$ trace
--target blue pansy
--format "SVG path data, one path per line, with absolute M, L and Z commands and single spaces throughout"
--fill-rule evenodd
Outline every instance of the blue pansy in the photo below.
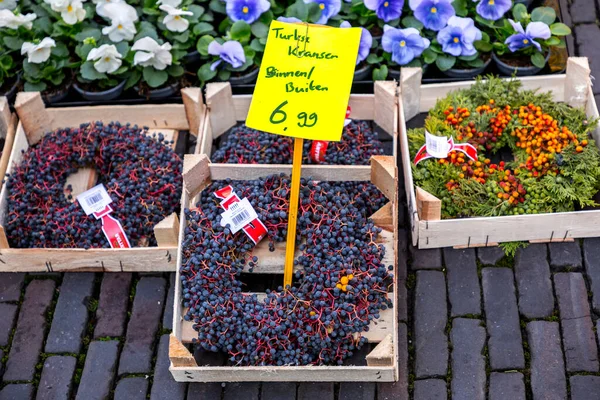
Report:
M 226 0 L 226 11 L 229 18 L 233 21 L 241 20 L 251 24 L 257 20 L 262 14 L 270 9 L 270 2 L 267 0 Z
M 455 11 L 452 5 L 452 0 L 409 0 L 409 4 L 414 13 L 415 18 L 421 22 L 427 29 L 438 31 L 445 27 L 449 18 L 455 15 Z
M 421 37 L 418 30 L 414 28 L 398 29 L 385 24 L 382 40 L 382 46 L 385 52 L 391 53 L 393 61 L 400 65 L 406 65 L 421 55 L 424 50 L 429 47 L 430 43 L 428 39 Z
M 388 22 L 394 19 L 398 19 L 402 14 L 402 9 L 404 5 L 404 0 L 364 0 L 364 4 L 366 8 L 375 11 L 379 19 Z
M 495 21 L 503 17 L 505 13 L 511 9 L 512 5 L 512 0 L 472 0 L 475 1 L 480 1 L 476 8 L 477 13 L 482 17 L 486 19 Z
M 358 53 L 356 63 L 357 65 L 368 57 L 372 44 L 372 36 L 368 30 L 364 28 L 361 28 L 361 35 Z M 340 25 L 341 28 L 350 28 L 351 24 L 347 21 L 343 21 Z
M 212 63 L 210 69 L 214 71 L 219 65 L 223 61 L 231 65 L 232 68 L 240 68 L 246 61 L 246 60 L 243 48 L 241 44 L 235 40 L 227 41 L 222 44 L 218 43 L 215 39 L 208 46 L 208 54 L 219 56 L 220 59 Z
M 464 18 L 453 16 L 448 21 L 448 25 L 437 33 L 437 40 L 442 46 L 442 50 L 446 53 L 456 57 L 461 56 L 470 56 L 475 55 L 477 51 L 474 46 L 474 42 L 482 39 L 482 34 L 480 30 L 474 26 L 474 21 L 470 18 Z
M 507 38 L 505 42 L 508 46 L 510 51 L 513 52 L 532 46 L 536 47 L 538 51 L 542 51 L 541 45 L 533 39 L 549 39 L 551 36 L 551 32 L 549 26 L 542 22 L 530 22 L 527 26 L 525 31 L 520 22 L 516 22 L 510 19 L 509 21 L 517 33 L 514 34 Z
M 277 21 L 288 23 L 299 23 L 303 22 L 299 19 L 294 17 L 285 17 L 281 16 L 277 18 Z
M 341 0 L 304 0 L 304 3 L 308 4 L 313 2 L 318 4 L 322 12 L 320 17 L 318 21 L 315 22 L 318 24 L 326 24 L 330 18 L 338 14 L 341 8 Z

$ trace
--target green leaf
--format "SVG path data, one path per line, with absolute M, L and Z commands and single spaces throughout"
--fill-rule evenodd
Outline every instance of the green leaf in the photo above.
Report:
M 468 56 L 458 56 L 459 60 L 466 61 L 472 61 L 479 58 L 480 57 L 479 54 L 475 53 L 474 55 Z
M 553 36 L 546 40 L 545 42 L 547 46 L 557 46 L 561 44 L 561 39 L 555 36 Z
M 194 35 L 199 36 L 210 33 L 213 31 L 213 27 L 211 24 L 204 22 L 200 22 L 194 26 L 193 31 Z
M 436 60 L 436 65 L 441 71 L 445 71 L 452 68 L 455 64 L 457 59 L 453 56 L 447 55 L 438 55 L 438 56 Z
M 422 28 L 423 30 L 423 24 L 415 18 L 412 16 L 408 16 L 402 19 L 402 25 L 407 28 L 414 28 L 420 31 Z
M 128 55 L 130 48 L 128 43 L 124 41 L 123 41 L 116 44 L 115 45 L 115 46 L 120 54 L 122 55 L 122 58 L 124 58 Z
M 524 20 L 527 16 L 527 8 L 524 4 L 520 3 L 516 4 L 515 4 L 512 10 L 513 17 L 515 21 L 520 21 Z
M 75 35 L 76 40 L 81 42 L 85 40 L 86 38 L 91 37 L 98 41 L 102 36 L 100 29 L 91 27 L 87 27 L 89 28 L 85 28 L 80 32 Z
M 83 60 L 86 60 L 89 53 L 94 47 L 94 45 L 90 44 L 83 44 L 76 47 L 76 52 L 79 57 Z
M 5 54 L 1 56 L 0 57 L 0 66 L 3 70 L 8 71 L 13 65 L 13 60 L 11 56 L 6 54 Z
M 206 35 L 204 36 L 203 36 L 198 40 L 196 48 L 201 55 L 206 56 L 208 55 L 208 47 L 210 44 L 214 39 L 212 36 Z
M 250 46 L 255 52 L 264 52 L 265 46 L 266 45 L 261 44 L 259 40 L 255 38 L 251 41 Z
M 52 31 L 52 22 L 51 22 L 49 17 L 46 16 L 41 18 L 38 17 L 33 23 L 33 29 L 36 33 L 40 34 L 49 35 Z
M 125 90 L 126 90 L 134 86 L 138 83 L 141 78 L 141 73 L 139 69 L 136 69 L 132 71 L 132 72 L 129 76 L 125 85 Z
M 485 63 L 484 62 L 481 58 L 475 58 L 477 59 L 470 60 L 466 63 L 471 67 L 474 68 L 478 68 L 482 67 Z
M 213 17 L 212 13 L 206 13 L 201 16 L 200 21 L 205 22 L 210 22 L 214 21 L 214 17 Z
M 159 71 L 151 67 L 145 67 L 142 72 L 143 78 L 146 83 L 153 88 L 157 88 L 163 85 L 169 79 L 169 74 L 165 71 Z
M 172 65 L 167 68 L 168 75 L 175 77 L 179 77 L 183 75 L 185 71 L 183 67 L 180 65 Z
M 227 70 L 220 70 L 218 74 L 220 80 L 226 81 L 230 78 L 231 74 L 231 72 Z
M 388 75 L 388 67 L 385 65 L 383 65 L 379 68 L 375 68 L 373 71 L 372 76 L 374 81 L 379 81 L 386 80 L 386 79 Z
M 26 58 L 23 62 L 23 71 L 26 78 L 29 77 L 34 78 L 32 79 L 37 79 L 41 78 L 41 70 L 39 65 L 34 63 L 29 63 Z
M 188 18 L 190 21 L 194 22 L 198 21 L 205 11 L 204 7 L 197 5 L 193 4 L 188 6 L 187 5 L 187 10 L 192 12 L 194 14 Z
M 424 50 L 423 55 L 423 61 L 427 64 L 434 64 L 438 56 L 436 52 L 429 48 L 428 48 Z
M 211 0 L 209 4 L 209 7 L 211 10 L 221 14 L 226 14 L 226 5 L 224 1 L 220 0 Z
M 552 24 L 556 18 L 556 14 L 554 9 L 550 7 L 537 7 L 532 11 L 531 16 L 531 20 L 535 22 L 542 22 L 548 25 Z
M 173 36 L 173 39 L 181 43 L 184 43 L 188 41 L 190 36 L 190 31 L 189 29 L 184 32 L 180 34 Z
M 198 78 L 201 82 L 203 84 L 213 79 L 217 74 L 217 70 L 212 71 L 210 68 L 211 63 L 208 63 L 203 65 L 198 69 L 197 74 Z
M 382 57 L 377 56 L 377 55 L 372 53 L 371 55 L 370 53 L 366 60 L 368 64 L 376 64 L 380 63 L 383 59 Z
M 46 83 L 42 82 L 38 82 L 34 83 L 27 81 L 24 85 L 24 91 L 29 92 L 41 92 L 45 91 L 47 87 Z
M 540 52 L 535 52 L 531 57 L 531 61 L 533 65 L 539 68 L 544 68 L 544 67 L 546 63 L 545 58 Z
M 244 21 L 238 20 L 232 26 L 230 31 L 230 35 L 233 40 L 242 41 L 249 40 L 251 33 L 251 28 L 248 23 Z
M 299 19 L 302 21 L 307 21 L 308 19 L 309 10 L 308 5 L 303 2 L 303 0 L 298 0 L 286 10 L 286 17 L 294 17 Z
M 251 27 L 252 34 L 258 38 L 266 38 L 268 35 L 269 27 L 265 24 L 261 22 L 255 22 Z
M 7 48 L 11 50 L 20 50 L 22 45 L 24 42 L 24 40 L 18 37 L 8 36 L 4 36 L 3 41 Z
M 63 58 L 67 58 L 69 55 L 69 51 L 67 47 L 64 43 L 58 42 L 57 42 L 55 48 L 54 46 L 51 50 L 51 54 L 55 56 Z
M 312 2 L 307 5 L 308 9 L 308 22 L 316 23 L 320 18 L 322 14 L 322 11 L 317 3 L 313 2 Z
M 98 72 L 94 67 L 92 62 L 91 61 L 87 61 L 81 65 L 80 72 L 81 76 L 86 80 L 90 81 L 99 80 L 107 78 L 106 74 Z
M 566 36 L 570 34 L 571 34 L 571 30 L 568 26 L 563 23 L 558 22 L 551 25 L 550 26 L 551 33 L 556 36 Z
M 468 13 L 467 4 L 467 0 L 454 0 L 452 4 L 455 10 L 456 14 L 457 15 L 461 17 L 466 17 Z
M 479 40 L 474 42 L 474 47 L 480 52 L 486 53 L 491 51 L 493 47 L 491 43 L 481 40 Z

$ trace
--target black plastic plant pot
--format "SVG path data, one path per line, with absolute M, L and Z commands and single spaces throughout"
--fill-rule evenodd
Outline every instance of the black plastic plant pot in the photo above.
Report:
M 388 78 L 398 80 L 399 82 L 401 70 L 402 67 L 398 67 L 396 64 L 393 68 L 388 66 Z M 427 71 L 429 67 L 429 64 L 423 64 L 421 67 L 424 75 Z
M 151 89 L 147 91 L 141 92 L 139 86 L 134 86 L 134 88 L 139 95 L 141 97 L 154 100 L 157 99 L 161 99 L 170 97 L 174 95 L 179 91 L 180 87 L 180 83 L 177 79 L 177 81 L 162 87 L 155 89 Z
M 356 81 L 361 81 L 367 79 L 369 79 L 371 75 L 372 67 L 371 65 L 364 63 L 361 68 L 360 64 L 355 70 L 353 80 Z
M 494 53 L 492 53 L 492 57 L 494 60 L 498 69 L 503 75 L 510 76 L 514 75 L 519 76 L 530 76 L 535 75 L 540 72 L 544 68 L 540 68 L 533 65 L 525 66 L 513 66 L 508 64 L 503 61 Z M 548 52 L 545 59 L 545 64 L 547 64 L 550 56 L 550 52 Z
M 71 89 L 72 83 L 70 82 L 64 86 L 59 89 L 54 91 L 51 89 L 46 91 L 41 94 L 43 101 L 48 105 L 59 103 L 66 99 L 69 95 L 70 87 Z
M 196 50 L 193 51 L 188 53 L 181 59 L 181 62 L 185 65 L 195 64 L 200 62 L 201 58 L 200 53 Z
M 83 89 L 76 81 L 73 85 L 74 88 L 84 99 L 92 101 L 104 101 L 113 100 L 117 98 L 122 94 L 124 87 L 126 83 L 125 79 L 116 86 L 107 90 L 101 91 L 90 91 Z
M 242 75 L 236 76 L 232 74 L 228 80 L 232 85 L 235 85 L 250 84 L 255 82 L 259 73 L 259 69 L 258 67 Z
M 482 74 L 491 62 L 492 58 L 490 56 L 486 62 L 485 62 L 483 66 L 476 68 L 470 68 L 466 69 L 458 68 L 452 68 L 441 72 L 445 75 L 452 78 L 467 79 L 471 79 L 477 76 Z
M 9 101 L 10 102 L 15 96 L 19 88 L 21 81 L 21 73 L 20 73 L 14 78 L 16 78 L 13 84 L 9 87 L 7 91 L 3 92 L 4 93 L 0 92 L 0 96 L 6 96 Z

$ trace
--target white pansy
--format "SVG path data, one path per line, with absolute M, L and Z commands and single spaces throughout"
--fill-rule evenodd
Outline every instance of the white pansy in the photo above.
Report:
M 157 4 L 164 5 L 168 5 L 175 8 L 180 6 L 183 0 L 158 0 L 157 3 Z
M 127 21 L 133 23 L 138 21 L 138 16 L 135 8 L 124 2 L 111 0 L 113 1 L 105 3 L 103 7 L 104 9 L 105 17 L 112 21 L 118 19 L 123 21 Z
M 103 12 L 105 13 L 105 17 L 111 20 L 111 25 L 102 29 L 102 33 L 108 36 L 110 40 L 116 43 L 123 41 L 123 40 L 128 41 L 132 40 L 137 32 L 136 30 L 135 23 L 138 19 L 136 9 L 125 3 L 120 2 L 118 3 L 111 2 L 104 5 Z
M 194 12 L 181 10 L 176 8 L 169 5 L 161 5 L 159 8 L 163 11 L 167 12 L 167 14 L 163 20 L 163 23 L 169 31 L 176 32 L 183 32 L 187 30 L 189 26 L 189 21 L 182 16 L 192 16 Z
M 170 52 L 172 47 L 170 43 L 167 42 L 162 45 L 160 45 L 153 39 L 149 37 L 145 37 L 136 41 L 132 47 L 132 50 L 137 51 L 134 56 L 134 65 L 140 65 L 146 67 L 152 67 L 158 70 L 163 70 L 168 66 L 172 64 L 172 56 Z
M 117 48 L 113 45 L 105 44 L 97 48 L 92 49 L 88 54 L 87 61 L 95 61 L 94 67 L 98 72 L 102 73 L 106 73 L 110 74 L 118 70 L 122 63 L 122 55 L 118 52 Z
M 105 5 L 112 4 L 121 3 L 124 1 L 122 0 L 93 0 L 93 3 L 96 4 L 96 13 L 102 17 L 107 17 L 107 13 L 105 9 Z
M 30 42 L 26 42 L 22 44 L 21 51 L 21 55 L 27 54 L 28 62 L 38 64 L 47 61 L 50 56 L 51 52 L 51 48 L 57 46 L 54 40 L 46 36 L 39 44 L 37 44 Z
M 86 11 L 83 7 L 81 0 L 71 0 L 65 9 L 61 11 L 61 16 L 64 22 L 70 25 L 73 25 L 80 22 L 84 19 L 86 15 Z
M 14 10 L 17 6 L 17 1 L 15 0 L 0 0 L 0 10 Z
M 44 2 L 50 5 L 52 10 L 56 12 L 61 12 L 65 10 L 66 10 L 70 3 L 70 0 L 44 0 Z
M 0 28 L 4 28 L 17 29 L 21 26 L 23 26 L 28 30 L 32 29 L 33 24 L 32 21 L 36 20 L 37 14 L 31 13 L 24 15 L 19 13 L 15 15 L 12 11 L 5 9 L 0 11 Z

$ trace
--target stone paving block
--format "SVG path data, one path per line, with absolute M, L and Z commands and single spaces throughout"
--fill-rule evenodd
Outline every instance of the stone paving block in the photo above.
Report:
M 481 313 L 481 292 L 477 270 L 476 254 L 474 249 L 459 249 L 445 248 L 443 251 L 445 264 L 447 273 L 448 288 L 448 292 L 451 308 L 451 316 L 454 317 Z
M 2 360 L 4 357 L 4 351 L 0 349 L 0 381 L 1 381 L 3 373 L 4 373 L 4 364 Z
M 411 245 L 410 246 L 412 258 L 412 262 L 411 266 L 412 270 L 431 269 L 442 269 L 442 256 L 441 249 L 419 249 Z
M 175 273 L 171 273 L 169 279 L 169 286 L 165 308 L 163 313 L 162 324 L 163 329 L 172 329 L 173 319 L 174 304 L 175 282 Z
M 0 346 L 4 346 L 8 345 L 11 333 L 15 323 L 17 314 L 18 306 L 14 304 L 0 303 Z
M 588 57 L 593 76 L 600 76 L 600 49 L 597 44 L 600 39 L 600 28 L 595 24 L 586 24 L 582 25 L 574 26 L 574 32 L 579 50 L 579 54 L 582 54 Z M 600 85 L 595 85 L 592 88 L 595 94 L 600 94 Z M 590 0 L 577 0 L 580 2 L 587 2 L 592 3 Z M 595 19 L 596 15 L 597 14 L 593 14 Z
M 592 292 L 592 307 L 596 313 L 600 313 L 600 238 L 587 238 L 583 240 L 583 254 L 585 270 L 590 284 L 590 288 Z
M 70 398 L 72 387 L 72 380 L 76 365 L 77 359 L 71 356 L 51 356 L 45 360 L 37 392 L 36 400 L 66 400 Z
M 578 240 L 573 241 L 575 242 L 553 243 L 548 244 L 550 256 L 550 265 L 553 270 L 559 270 L 567 267 L 578 270 L 582 267 L 582 252 L 580 244 Z
M 93 293 L 95 275 L 92 273 L 76 273 L 74 274 L 65 274 L 60 288 L 60 292 L 57 304 L 55 309 L 51 327 L 46 343 L 45 351 L 48 353 L 79 353 L 82 343 L 82 338 L 86 328 L 88 319 L 88 311 L 87 304 Z
M 89 345 L 79 386 L 77 391 L 76 400 L 103 400 L 108 398 L 112 389 L 116 370 L 116 365 L 118 358 L 119 342 L 115 340 L 113 341 L 93 341 Z
M 416 280 L 415 299 L 414 320 L 416 359 L 415 373 L 417 378 L 437 376 L 446 376 L 448 364 L 448 340 L 445 333 L 447 318 L 446 287 L 444 275 L 441 271 L 418 271 Z
M 155 400 L 169 399 L 170 400 L 181 400 L 185 399 L 187 388 L 187 383 L 175 381 L 169 370 L 170 361 L 169 358 L 169 334 L 163 334 L 160 339 L 156 364 L 154 370 L 154 377 L 150 399 Z
M 567 390 L 565 373 L 565 369 L 561 347 L 561 340 L 558 323 L 554 322 L 540 321 L 527 322 L 528 343 L 530 348 L 531 358 L 531 386 L 534 400 L 540 399 L 567 399 Z
M 600 377 L 596 376 L 571 376 L 570 381 L 571 396 L 571 400 L 598 400 L 600 393 Z
M 523 374 L 518 372 L 508 372 L 504 373 L 494 372 L 490 374 L 489 395 L 489 400 L 526 400 L 524 379 Z
M 34 378 L 36 364 L 38 363 L 39 355 L 42 350 L 46 327 L 46 313 L 53 299 L 55 284 L 54 280 L 32 280 L 26 289 L 25 297 L 20 310 L 15 334 L 12 342 L 5 373 L 3 377 L 4 381 L 28 381 Z
M 572 0 L 569 9 L 573 22 L 577 24 L 586 23 L 595 23 L 596 19 L 596 12 L 595 5 L 594 1 L 588 0 Z
M 409 375 L 408 362 L 408 329 L 405 323 L 399 323 L 398 328 L 398 344 L 399 354 L 398 358 L 399 376 L 399 380 L 396 382 L 383 382 L 377 384 L 377 400 L 409 400 L 408 387 L 408 379 Z
M 299 384 L 297 394 L 297 400 L 313 400 L 317 399 L 322 400 L 334 400 L 334 384 L 329 382 L 304 382 Z
M 221 383 L 212 382 L 210 383 L 189 383 L 188 387 L 187 400 L 194 400 L 217 399 L 221 399 L 222 390 L 223 390 Z
M 543 318 L 551 316 L 554 308 L 554 300 L 550 278 L 550 271 L 547 259 L 547 248 L 546 244 L 531 244 L 523 249 L 518 249 L 515 258 L 515 276 L 517 284 L 519 296 L 519 309 L 521 314 L 530 319 L 539 318 Z
M 261 389 L 261 400 L 296 400 L 296 383 L 290 382 L 263 382 Z M 340 389 L 340 397 L 341 395 L 341 387 Z M 188 400 L 192 400 L 188 396 Z
M 18 302 L 20 298 L 21 292 L 24 283 L 25 273 L 0 273 L 0 302 Z
M 375 382 L 342 382 L 340 385 L 338 400 L 372 400 L 375 398 L 376 386 Z
M 446 381 L 439 379 L 427 379 L 423 380 L 416 380 L 414 384 L 414 400 L 447 400 L 447 392 Z
M 377 400 L 408 400 L 408 395 L 403 384 L 398 384 L 398 382 L 384 382 L 380 383 L 377 383 Z
M 96 313 L 96 324 L 94 332 L 94 338 L 105 337 L 119 337 L 123 335 L 127 316 L 127 310 L 129 302 L 130 288 L 132 276 L 131 273 L 108 273 L 103 275 L 98 306 Z
M 477 249 L 477 255 L 480 262 L 484 265 L 494 265 L 504 257 L 505 253 L 503 249 L 497 246 L 492 247 L 482 247 Z
M 408 262 L 409 255 L 408 254 L 408 243 L 410 239 L 410 234 L 407 230 L 403 229 L 398 229 L 398 246 L 397 250 L 398 252 L 397 277 L 398 280 L 406 280 L 407 276 Z
M 227 383 L 224 389 L 223 400 L 259 400 L 259 388 L 260 384 L 257 382 L 242 382 L 238 383 Z
M 133 377 L 131 378 L 124 378 L 119 381 L 115 389 L 114 400 L 145 400 L 147 392 L 148 386 L 148 382 L 146 378 L 140 377 Z M 209 400 L 209 397 L 205 398 Z
M 556 273 L 554 277 L 556 294 L 558 299 L 563 337 L 563 344 L 566 358 L 567 370 L 571 372 L 582 371 L 597 372 L 599 368 L 597 348 L 587 296 L 587 289 L 583 277 L 580 273 Z
M 0 400 L 28 400 L 32 399 L 34 390 L 34 384 L 7 384 L 0 392 Z
M 486 331 L 479 320 L 458 318 L 453 320 L 451 333 L 450 335 L 452 347 L 452 373 L 451 390 L 453 399 L 485 400 L 486 396 L 485 390 L 486 382 L 485 360 L 482 353 L 486 339 Z
M 491 368 L 495 370 L 514 369 L 520 369 L 525 367 L 525 362 L 522 341 L 521 331 L 512 270 L 505 268 L 483 268 L 482 273 L 482 281 L 487 330 L 490 336 L 488 344 L 490 363 Z
M 160 320 L 164 304 L 165 290 L 165 279 L 156 277 L 143 277 L 137 284 L 132 313 L 130 320 L 128 324 L 125 344 L 121 353 L 119 365 L 119 374 L 132 373 L 146 373 L 152 370 L 151 362 L 153 354 L 155 337 L 158 330 Z
M 408 292 L 406 286 L 406 282 L 402 280 L 398 280 L 398 289 L 397 304 L 396 302 L 398 313 L 398 321 L 406 321 L 408 318 L 408 301 L 407 303 L 408 296 Z

